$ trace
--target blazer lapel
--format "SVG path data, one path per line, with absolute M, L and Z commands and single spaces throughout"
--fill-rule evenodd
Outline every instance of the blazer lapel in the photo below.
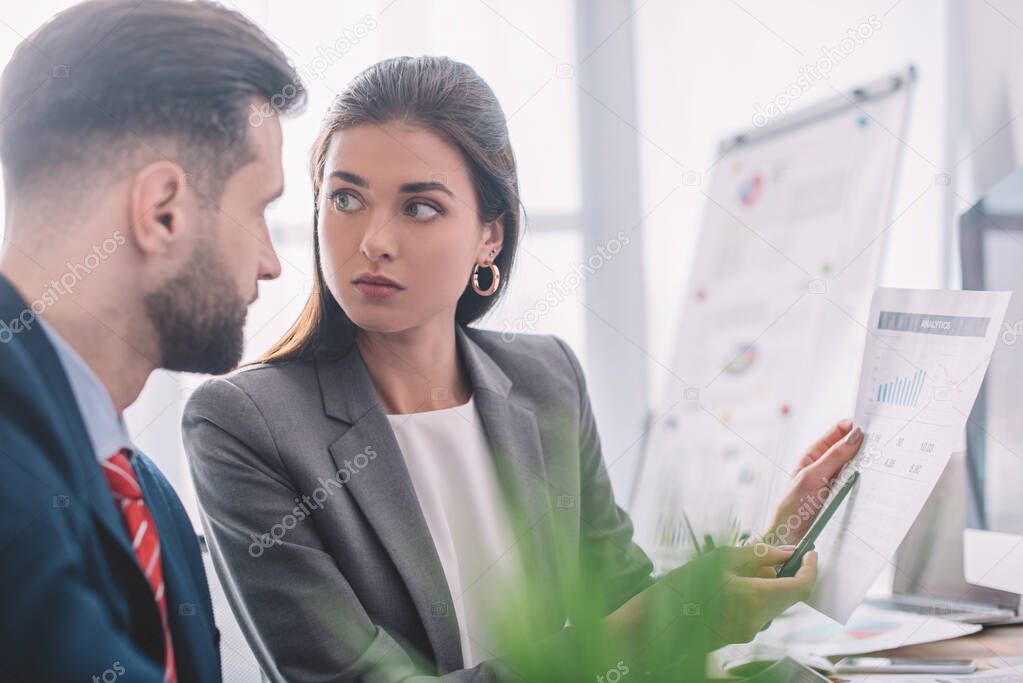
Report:
M 106 531 L 130 560 L 135 562 L 123 521 L 114 505 L 113 500 L 94 454 L 80 410 L 77 405 L 69 382 L 56 352 L 38 321 L 34 319 L 31 326 L 21 332 L 23 344 L 47 384 L 56 407 L 62 417 L 60 435 L 64 443 L 72 478 L 82 489 L 76 492 L 85 498 Z M 0 275 L 0 320 L 16 319 L 28 306 L 7 279 Z
M 374 386 L 357 347 L 353 344 L 351 352 L 337 363 L 317 364 L 327 414 L 351 425 L 330 447 L 330 453 L 339 472 L 348 472 L 346 487 L 362 510 L 390 556 L 409 591 L 433 649 L 434 658 L 441 672 L 461 669 L 463 661 L 453 603 L 443 570 L 395 436 L 376 398 Z M 356 469 L 360 453 L 369 459 L 363 467 Z
M 318 363 L 317 369 L 326 414 L 351 425 L 329 448 L 336 467 L 351 473 L 346 485 L 391 557 L 408 588 L 426 630 L 439 668 L 448 672 L 462 667 L 462 654 L 452 600 L 446 579 L 396 438 L 377 400 L 375 387 L 356 344 L 352 343 L 350 352 L 338 361 Z M 553 527 L 541 439 L 534 413 L 511 399 L 511 380 L 460 325 L 456 325 L 457 348 L 467 369 L 473 392 L 506 500 L 506 506 L 519 538 L 529 545 L 522 549 L 525 572 L 532 587 L 551 585 L 555 570 Z M 355 457 L 361 453 L 368 454 L 367 447 L 376 452 L 366 466 L 355 470 Z
M 215 646 L 214 624 L 208 619 L 204 602 L 186 564 L 186 554 L 179 535 L 182 531 L 176 520 L 163 489 L 146 469 L 135 463 L 133 467 L 156 526 L 160 542 L 160 556 L 166 596 L 167 616 L 171 631 L 179 679 L 203 681 L 219 680 L 219 674 L 214 665 L 217 661 Z M 190 522 L 186 519 L 180 521 L 186 525 L 185 533 L 194 535 Z
M 516 400 L 511 391 L 512 382 L 498 365 L 470 336 L 471 330 L 456 326 L 459 348 L 472 382 L 477 408 L 483 423 L 498 477 L 505 495 L 505 508 L 513 524 L 526 578 L 534 595 L 550 591 L 544 599 L 536 600 L 532 606 L 544 609 L 545 613 L 532 615 L 543 623 L 553 614 L 560 613 L 556 596 L 557 572 L 555 539 L 548 479 L 541 437 L 535 414 L 530 408 Z

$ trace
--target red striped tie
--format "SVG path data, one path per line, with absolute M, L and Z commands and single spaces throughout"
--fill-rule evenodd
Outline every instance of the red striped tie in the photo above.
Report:
M 160 547 L 158 533 L 151 513 L 148 509 L 142 496 L 142 492 L 128 457 L 129 451 L 123 448 L 102 463 L 103 472 L 116 502 L 121 510 L 136 558 L 151 587 L 157 604 L 163 627 L 166 653 L 164 682 L 176 683 L 176 672 L 170 632 L 167 619 L 166 601 L 160 556 Z

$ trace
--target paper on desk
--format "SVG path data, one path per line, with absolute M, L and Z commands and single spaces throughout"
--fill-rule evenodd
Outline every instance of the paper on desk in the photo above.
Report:
M 943 678 L 936 678 L 937 674 L 932 673 L 926 674 L 842 674 L 840 677 L 842 681 L 847 681 L 850 683 L 918 683 L 937 683 L 944 680 L 946 676 L 949 680 L 957 680 L 964 679 L 969 680 L 971 674 L 957 675 L 950 675 L 942 674 Z
M 855 468 L 861 471 L 860 480 L 818 539 L 819 577 L 809 604 L 839 622 L 846 623 L 884 567 L 893 561 L 894 554 L 926 501 L 953 452 L 962 449 L 964 430 L 1001 329 L 1011 292 L 920 290 L 879 288 L 873 296 L 858 393 L 855 420 L 866 433 L 859 453 L 838 478 L 836 489 Z
M 1014 683 L 1017 681 L 1023 681 L 1023 668 L 999 668 L 980 672 L 968 675 L 957 676 L 941 675 L 933 680 L 939 683 L 944 683 L 947 681 L 987 681 L 993 683 Z
M 938 641 L 965 636 L 981 630 L 981 626 L 950 621 L 932 616 L 887 610 L 864 604 L 855 610 L 847 624 L 841 625 L 803 605 L 795 605 L 752 642 L 756 646 L 781 650 L 801 660 L 810 655 L 825 657 L 865 654 L 905 646 Z

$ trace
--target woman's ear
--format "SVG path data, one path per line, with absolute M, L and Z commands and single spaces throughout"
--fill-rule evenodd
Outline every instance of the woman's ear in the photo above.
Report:
M 185 209 L 186 191 L 186 177 L 182 168 L 172 161 L 159 161 L 146 166 L 137 173 L 132 182 L 129 205 L 130 214 L 130 229 L 137 245 L 145 254 L 154 255 L 163 253 L 180 240 L 189 227 L 186 223 L 188 213 Z
M 483 225 L 483 234 L 484 240 L 480 247 L 477 260 L 481 262 L 493 263 L 503 246 L 504 234 L 503 214 L 496 219 Z

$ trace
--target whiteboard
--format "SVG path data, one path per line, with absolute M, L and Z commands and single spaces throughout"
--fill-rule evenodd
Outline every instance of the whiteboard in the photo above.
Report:
M 750 534 L 764 530 L 776 498 L 787 487 L 791 471 L 807 446 L 839 419 L 852 416 L 872 291 L 877 285 L 888 230 L 914 72 L 911 67 L 811 108 L 777 119 L 765 127 L 724 140 L 711 177 L 690 282 L 683 298 L 665 390 L 651 411 L 641 467 L 630 504 L 638 541 L 661 572 L 681 564 L 692 554 L 682 512 L 687 515 L 698 535 L 724 530 L 733 519 Z

